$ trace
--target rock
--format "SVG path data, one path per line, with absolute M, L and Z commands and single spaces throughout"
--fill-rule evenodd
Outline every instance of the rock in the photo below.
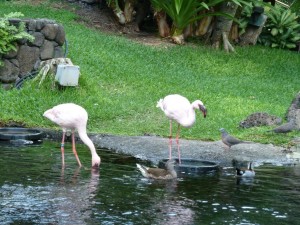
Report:
M 19 61 L 20 75 L 22 76 L 31 71 L 34 66 L 34 65 L 39 58 L 40 52 L 39 48 L 37 47 L 32 47 L 24 45 L 23 44 L 20 48 L 20 49 L 17 56 L 17 60 Z
M 54 58 L 59 58 L 64 57 L 64 51 L 62 47 L 61 46 L 57 46 L 56 48 L 55 46 L 54 53 Z
M 4 59 L 4 66 L 2 67 L 0 67 L 0 81 L 4 83 L 8 83 L 15 82 L 15 81 L 18 77 L 19 73 L 19 69 L 17 60 L 10 60 Z
M 40 47 L 43 45 L 45 38 L 43 34 L 39 32 L 35 32 L 31 35 L 33 35 L 35 39 L 34 39 L 33 43 L 30 43 L 30 45 Z
M 53 42 L 46 40 L 45 39 L 43 46 L 41 47 L 41 51 L 40 56 L 41 60 L 46 60 L 52 58 L 53 58 L 54 54 L 54 46 Z
M 58 25 L 56 24 L 46 24 L 42 30 L 41 31 L 42 34 L 44 34 L 45 38 L 49 40 L 54 40 L 57 35 L 58 29 Z
M 40 31 L 44 28 L 45 24 L 45 20 L 41 19 L 39 20 L 37 20 L 36 25 L 36 31 Z
M 262 112 L 257 112 L 250 115 L 244 120 L 239 123 L 239 126 L 243 128 L 248 128 L 258 126 L 266 126 L 277 125 L 281 124 L 282 120 L 282 119 L 278 117 L 273 115 L 269 115 L 268 113 Z
M 2 89 L 6 90 L 10 90 L 14 87 L 13 84 L 9 83 L 10 84 L 2 84 L 1 87 L 2 85 Z
M 10 59 L 15 58 L 17 55 L 19 48 L 19 46 L 18 45 L 14 46 L 16 47 L 16 51 L 14 50 L 10 50 L 7 54 L 3 56 L 3 58 Z
M 36 20 L 32 19 L 28 21 L 27 26 L 28 30 L 31 31 L 35 31 L 36 27 Z
M 58 29 L 57 32 L 57 34 L 55 38 L 55 41 L 61 46 L 64 44 L 65 40 L 65 32 L 62 26 L 60 24 L 57 29 Z
M 293 100 L 290 106 L 287 111 L 286 115 L 287 121 L 295 121 L 296 126 L 299 130 L 300 128 L 300 92 L 298 92 L 298 93 Z
M 0 57 L 3 62 L 5 59 L 5 66 L 0 69 L 0 82 L 4 83 L 15 82 L 17 77 L 21 77 L 37 69 L 37 66 L 41 60 L 45 60 L 55 58 L 60 58 L 64 56 L 64 50 L 63 46 L 65 42 L 65 32 L 63 26 L 58 24 L 54 20 L 44 19 L 10 19 L 10 24 L 18 26 L 20 22 L 24 22 L 28 33 L 34 36 L 34 42 L 29 42 L 26 38 L 16 41 L 16 47 L 17 51 L 12 50 L 8 53 Z
M 222 141 L 217 141 L 213 142 L 181 139 L 181 148 L 184 149 L 184 154 L 183 158 L 190 159 L 196 159 L 215 162 L 219 164 L 222 167 L 232 167 L 232 159 L 244 160 L 254 162 L 256 166 L 263 163 L 284 164 L 289 164 L 290 160 L 286 157 L 286 153 L 282 152 L 283 148 L 268 144 L 251 143 L 232 146 L 231 151 L 224 151 Z M 102 134 L 89 134 L 89 136 L 93 142 L 96 148 L 103 148 L 120 154 L 124 154 L 150 161 L 157 164 L 160 160 L 168 158 L 168 138 L 165 138 L 153 136 L 125 136 Z M 61 131 L 39 128 L 45 134 L 46 138 L 59 141 L 61 140 L 62 133 Z

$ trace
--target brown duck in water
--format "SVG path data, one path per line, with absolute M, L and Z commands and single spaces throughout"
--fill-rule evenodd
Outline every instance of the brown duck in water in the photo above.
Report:
M 177 174 L 174 168 L 175 161 L 173 160 L 168 160 L 165 165 L 166 169 L 156 168 L 151 168 L 141 165 L 137 163 L 137 167 L 141 172 L 143 176 L 147 178 L 158 179 L 163 179 L 167 180 L 168 179 L 172 179 L 177 178 Z

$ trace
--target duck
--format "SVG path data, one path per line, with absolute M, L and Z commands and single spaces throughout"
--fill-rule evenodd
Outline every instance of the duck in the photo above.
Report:
M 140 164 L 136 163 L 137 168 L 138 168 L 144 177 L 147 178 L 163 180 L 168 180 L 177 178 L 177 173 L 174 168 L 175 160 L 173 160 L 169 159 L 165 164 L 165 168 L 167 169 L 155 168 L 150 168 Z
M 253 177 L 255 176 L 255 172 L 252 166 L 252 162 L 248 163 L 248 165 L 247 169 L 245 168 L 246 169 L 238 168 L 236 166 L 236 175 L 239 177 Z

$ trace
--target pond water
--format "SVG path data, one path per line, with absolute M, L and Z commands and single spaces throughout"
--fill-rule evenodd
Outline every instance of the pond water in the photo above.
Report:
M 300 166 L 280 166 L 264 165 L 255 169 L 257 174 L 254 179 L 240 180 L 235 177 L 233 168 L 227 168 L 215 174 L 209 174 L 191 177 L 181 177 L 172 181 L 154 181 L 143 178 L 137 169 L 135 163 L 138 162 L 150 166 L 149 162 L 142 162 L 130 156 L 116 154 L 106 150 L 97 149 L 102 159 L 100 172 L 90 170 L 91 159 L 89 151 L 84 145 L 78 145 L 78 153 L 84 168 L 79 169 L 71 149 L 71 144 L 67 143 L 65 153 L 66 168 L 61 170 L 61 158 L 59 143 L 45 142 L 43 144 L 34 146 L 0 146 L 0 224 L 104 224 L 173 224 L 290 224 L 299 224 L 300 214 Z

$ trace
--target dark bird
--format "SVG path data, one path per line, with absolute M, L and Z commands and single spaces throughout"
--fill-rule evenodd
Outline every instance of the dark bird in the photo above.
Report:
M 293 120 L 290 121 L 277 127 L 272 130 L 267 131 L 267 132 L 282 133 L 287 133 L 292 131 L 296 129 L 297 128 L 296 125 L 295 121 Z
M 231 146 L 242 143 L 251 143 L 249 142 L 240 140 L 228 134 L 228 132 L 223 128 L 220 129 L 222 141 L 230 150 Z
M 165 165 L 166 169 L 156 168 L 150 168 L 143 165 L 138 164 L 138 163 L 136 164 L 138 169 L 140 170 L 143 176 L 147 178 L 158 179 L 164 180 L 177 178 L 177 174 L 174 168 L 175 161 L 173 160 L 168 160 Z
M 236 174 L 237 176 L 246 177 L 253 177 L 255 176 L 255 172 L 252 166 L 252 162 L 250 162 L 249 164 L 248 162 L 248 167 L 243 169 L 244 168 L 236 168 Z
M 193 126 L 196 120 L 196 114 L 195 110 L 201 110 L 205 119 L 207 110 L 201 100 L 197 100 L 191 103 L 188 99 L 180 95 L 176 94 L 172 94 L 165 97 L 157 102 L 157 107 L 159 107 L 170 120 L 170 125 L 169 148 L 169 159 L 173 158 L 172 157 L 172 122 L 173 120 L 177 122 L 178 126 L 176 135 L 176 139 L 178 154 L 179 163 L 181 163 L 180 149 L 179 144 L 180 130 L 181 126 L 184 127 L 189 128 Z

